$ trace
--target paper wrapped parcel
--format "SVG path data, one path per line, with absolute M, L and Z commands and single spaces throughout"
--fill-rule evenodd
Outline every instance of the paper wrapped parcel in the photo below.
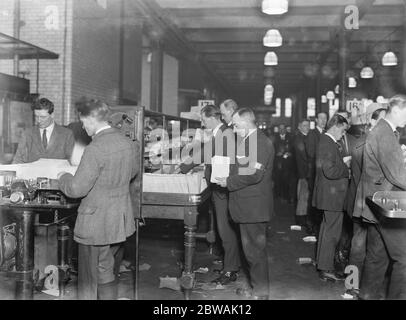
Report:
M 0 171 L 16 171 L 16 179 L 35 179 L 41 177 L 52 179 L 57 179 L 58 173 L 62 172 L 66 172 L 70 173 L 74 175 L 78 167 L 70 164 L 68 160 L 60 159 L 42 159 L 42 158 L 34 162 L 19 164 L 0 165 Z

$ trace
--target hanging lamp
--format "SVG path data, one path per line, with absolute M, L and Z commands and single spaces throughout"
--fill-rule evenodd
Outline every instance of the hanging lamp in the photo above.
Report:
M 398 65 L 398 59 L 394 52 L 390 51 L 389 51 L 385 53 L 382 59 L 382 65 L 385 66 L 394 66 Z
M 271 51 L 273 52 L 267 52 L 264 59 L 264 65 L 269 66 L 274 66 L 278 65 L 278 58 L 275 52 Z
M 288 1 L 286 0 L 263 0 L 262 3 L 262 12 L 269 15 L 278 15 L 286 13 L 288 10 Z
M 362 69 L 360 74 L 361 78 L 366 79 L 370 79 L 374 77 L 374 70 L 373 72 L 372 68 L 369 67 L 365 67 Z
M 280 33 L 277 29 L 271 29 L 267 31 L 263 39 L 263 45 L 266 47 L 278 47 L 282 46 L 282 41 L 283 41 L 282 37 Z

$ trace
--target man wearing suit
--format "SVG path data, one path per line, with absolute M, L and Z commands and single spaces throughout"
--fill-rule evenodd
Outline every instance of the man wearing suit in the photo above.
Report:
M 223 269 L 219 277 L 212 281 L 225 286 L 231 282 L 236 281 L 238 272 L 240 268 L 240 259 L 238 241 L 234 223 L 230 221 L 229 210 L 229 191 L 225 188 L 211 182 L 212 167 L 210 163 L 213 156 L 218 156 L 229 157 L 231 162 L 235 160 L 235 136 L 232 129 L 225 125 L 221 120 L 221 114 L 220 109 L 212 105 L 207 105 L 201 111 L 201 117 L 203 126 L 212 132 L 212 138 L 209 144 L 204 146 L 205 165 L 205 178 L 210 186 L 212 193 L 212 198 L 215 210 L 218 234 L 222 242 L 224 252 Z
M 367 123 L 368 127 L 367 132 L 357 139 L 354 144 L 351 155 L 351 177 L 349 187 L 347 194 L 347 214 L 352 218 L 353 228 L 353 234 L 351 242 L 351 247 L 349 259 L 349 265 L 355 265 L 358 269 L 359 279 L 362 279 L 362 274 L 366 252 L 366 248 L 368 224 L 361 220 L 362 205 L 358 202 L 356 205 L 355 200 L 357 189 L 360 182 L 363 164 L 363 153 L 367 136 L 370 130 L 372 130 L 380 119 L 384 118 L 386 114 L 386 108 L 376 102 L 368 106 L 366 111 Z M 348 292 L 354 295 L 359 295 L 359 286 Z
M 135 177 L 139 169 L 135 160 L 138 156 L 136 145 L 121 134 L 118 130 L 111 128 L 108 124 L 109 107 L 103 102 L 96 100 L 90 100 L 86 102 L 82 101 L 78 108 L 79 115 L 86 131 L 94 140 L 86 147 L 78 168 L 74 176 L 68 173 L 58 173 L 60 188 L 68 197 L 77 198 L 82 198 L 74 230 L 74 238 L 79 244 L 78 298 L 87 300 L 100 299 L 117 299 L 117 283 L 115 277 L 115 255 L 123 242 L 136 231 L 130 195 L 130 180 Z
M 308 162 L 305 147 L 305 140 L 310 129 L 310 123 L 308 119 L 303 119 L 299 124 L 297 133 L 294 139 L 294 154 L 296 165 L 298 182 L 297 187 L 297 195 L 296 218 L 296 223 L 305 227 L 307 227 L 307 219 L 309 194 L 308 181 L 307 183 L 308 171 Z
M 274 145 L 276 154 L 275 159 L 275 168 L 274 172 L 275 188 L 276 196 L 280 197 L 283 201 L 287 201 L 292 204 L 294 203 L 295 193 L 296 193 L 295 186 L 295 163 L 293 155 L 293 137 L 288 133 L 287 133 L 285 125 L 281 124 L 279 127 L 279 133 L 275 136 Z
M 34 111 L 36 125 L 25 132 L 19 144 L 12 163 L 27 163 L 36 161 L 41 158 L 60 159 L 70 159 L 74 145 L 74 139 L 72 131 L 55 123 L 53 118 L 54 104 L 49 100 L 45 98 L 40 99 L 35 101 L 32 106 Z
M 238 108 L 238 107 L 237 103 L 233 100 L 231 99 L 227 99 L 220 104 L 220 110 L 222 117 L 223 121 L 230 127 L 232 123 L 232 117 L 234 113 Z
M 273 213 L 272 184 L 272 171 L 274 156 L 274 149 L 272 143 L 255 125 L 255 116 L 252 110 L 247 108 L 242 108 L 235 113 L 232 121 L 238 138 L 236 159 L 228 178 L 217 178 L 219 184 L 229 190 L 229 206 L 231 217 L 240 227 L 241 240 L 244 254 L 248 262 L 251 288 L 247 289 L 240 288 L 237 293 L 256 299 L 269 299 L 269 284 L 268 265 L 266 245 L 266 232 L 268 223 Z
M 310 131 L 306 138 L 305 142 L 305 146 L 308 162 L 309 169 L 308 170 L 309 199 L 313 198 L 314 183 L 316 174 L 316 155 L 319 141 L 321 136 L 324 132 L 327 121 L 327 114 L 323 112 L 317 113 L 316 123 L 316 127 Z M 311 233 L 317 235 L 319 230 L 321 214 L 316 208 L 312 207 L 311 201 L 309 201 L 309 212 L 308 212 L 311 224 Z
M 368 228 L 367 249 L 363 275 L 360 288 L 360 295 L 361 299 L 375 298 L 377 286 L 382 284 L 388 264 L 387 260 L 389 256 L 393 263 L 388 295 L 389 299 L 406 299 L 406 225 L 402 219 L 387 219 L 379 222 L 376 216 L 366 204 L 364 200 L 367 196 L 371 196 L 378 191 L 387 191 L 406 190 L 406 175 L 405 156 L 399 143 L 399 134 L 397 127 L 403 128 L 406 124 L 406 95 L 397 95 L 390 99 L 387 113 L 384 119 L 381 119 L 368 136 L 365 144 L 362 176 L 357 192 L 356 203 L 361 202 L 361 218 L 369 224 Z
M 334 259 L 336 247 L 340 238 L 342 226 L 344 203 L 348 187 L 349 169 L 349 163 L 345 164 L 341 155 L 338 143 L 347 128 L 348 123 L 344 117 L 336 114 L 330 120 L 327 126 L 327 133 L 322 135 L 319 142 L 316 159 L 316 175 L 313 199 L 313 205 L 320 210 L 323 210 L 323 216 L 319 235 L 317 251 L 317 267 L 320 272 L 320 278 L 323 280 L 340 280 L 343 278 L 337 274 L 334 269 Z

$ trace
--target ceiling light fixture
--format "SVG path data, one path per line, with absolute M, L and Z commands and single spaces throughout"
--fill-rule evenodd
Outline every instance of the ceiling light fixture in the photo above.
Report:
M 382 65 L 385 66 L 394 66 L 398 65 L 398 61 L 397 57 L 394 52 L 390 51 L 389 51 L 385 53 L 382 59 Z
M 282 46 L 282 41 L 283 41 L 282 37 L 280 33 L 277 29 L 271 29 L 267 31 L 266 34 L 263 39 L 263 45 L 266 47 L 278 47 Z
M 267 66 L 274 66 L 278 65 L 278 58 L 275 52 L 271 51 L 273 52 L 267 52 L 264 59 L 264 64 Z
M 333 100 L 335 99 L 335 95 L 333 91 L 328 91 L 326 95 L 327 99 L 329 100 Z
M 374 70 L 373 72 L 372 68 L 369 67 L 365 67 L 362 69 L 360 74 L 361 78 L 366 79 L 370 79 L 374 77 Z
M 288 0 L 263 0 L 262 3 L 262 12 L 269 15 L 278 15 L 286 13 L 288 10 Z
M 353 77 L 349 77 L 348 82 L 348 87 L 351 88 L 356 88 L 357 86 L 357 82 L 355 78 Z

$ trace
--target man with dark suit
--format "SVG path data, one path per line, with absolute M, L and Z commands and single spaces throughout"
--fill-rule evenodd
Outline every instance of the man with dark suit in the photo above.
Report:
M 342 277 L 337 274 L 334 267 L 334 259 L 336 247 L 340 238 L 342 226 L 344 203 L 348 187 L 349 169 L 349 163 L 344 163 L 339 147 L 338 142 L 342 137 L 348 125 L 347 119 L 337 114 L 330 119 L 327 128 L 327 132 L 320 137 L 316 159 L 316 175 L 313 199 L 313 205 L 320 210 L 323 210 L 323 218 L 320 229 L 317 251 L 317 267 L 320 272 L 320 278 L 323 280 L 342 280 Z
M 386 113 L 386 108 L 376 102 L 367 107 L 366 113 L 367 121 L 367 132 L 361 136 L 355 141 L 351 156 L 351 177 L 349 187 L 347 194 L 347 206 L 346 210 L 348 215 L 352 218 L 353 228 L 353 233 L 350 250 L 349 261 L 349 265 L 355 265 L 358 269 L 359 279 L 362 279 L 362 274 L 366 252 L 366 248 L 368 224 L 361 220 L 361 215 L 362 207 L 359 203 L 355 203 L 355 199 L 358 186 L 360 182 L 363 164 L 363 152 L 367 135 L 375 126 L 379 120 L 385 117 Z M 349 293 L 357 296 L 359 293 L 359 284 L 353 289 Z
M 235 137 L 232 129 L 225 125 L 221 120 L 221 114 L 220 109 L 212 105 L 207 105 L 201 111 L 202 126 L 212 132 L 212 138 L 209 144 L 204 146 L 205 165 L 205 178 L 211 189 L 212 193 L 212 198 L 215 209 L 216 220 L 218 233 L 223 245 L 224 252 L 223 269 L 219 277 L 212 281 L 225 286 L 231 282 L 236 281 L 238 272 L 240 267 L 240 259 L 238 241 L 234 223 L 230 221 L 229 210 L 229 191 L 225 188 L 211 182 L 211 177 L 212 171 L 211 160 L 213 156 L 229 157 L 232 162 L 235 157 Z
M 219 184 L 229 190 L 229 206 L 231 217 L 240 227 L 241 240 L 244 254 L 248 262 L 251 288 L 247 289 L 240 288 L 237 293 L 256 299 L 269 299 L 269 284 L 268 263 L 266 246 L 267 242 L 266 237 L 267 226 L 273 213 L 272 182 L 272 171 L 274 156 L 274 149 L 272 143 L 255 125 L 255 116 L 252 110 L 247 108 L 241 108 L 233 115 L 233 124 L 238 138 L 236 159 L 228 178 L 217 178 Z
M 117 284 L 115 276 L 115 255 L 123 242 L 136 231 L 130 195 L 130 180 L 135 177 L 139 170 L 137 163 L 137 145 L 122 135 L 118 130 L 111 128 L 108 124 L 109 107 L 103 102 L 96 100 L 88 101 L 82 101 L 78 108 L 79 115 L 86 131 L 94 140 L 86 147 L 78 168 L 74 176 L 68 173 L 63 173 L 58 174 L 60 188 L 68 197 L 77 198 L 82 198 L 74 230 L 74 238 L 79 244 L 79 251 L 78 298 L 88 300 L 98 299 L 117 299 Z
M 24 133 L 21 141 L 19 142 L 17 150 L 12 163 L 27 163 L 36 161 L 41 158 L 58 159 L 65 159 L 69 160 L 72 154 L 74 143 L 74 139 L 72 131 L 55 123 L 53 118 L 54 104 L 49 100 L 45 98 L 41 98 L 33 103 L 32 107 L 34 111 L 36 125 Z
M 316 158 L 317 150 L 319 142 L 321 136 L 324 132 L 327 121 L 327 114 L 323 112 L 317 113 L 316 123 L 316 127 L 310 131 L 306 138 L 305 142 L 305 146 L 308 162 L 309 169 L 308 170 L 309 199 L 311 200 L 313 197 L 314 184 L 316 173 Z M 313 234 L 318 235 L 318 233 L 321 221 L 321 213 L 318 209 L 313 207 L 311 201 L 309 201 L 309 220 L 311 225 L 310 228 L 310 232 Z
M 296 218 L 296 223 L 305 227 L 308 227 L 307 220 L 308 209 L 309 193 L 309 189 L 307 180 L 308 176 L 308 163 L 307 156 L 305 148 L 305 140 L 310 129 L 310 123 L 308 119 L 304 119 L 300 121 L 297 132 L 294 139 L 294 154 L 296 165 L 298 182 L 297 187 L 297 195 Z
M 292 204 L 294 203 L 295 193 L 296 193 L 295 186 L 295 164 L 293 154 L 293 137 L 287 132 L 284 124 L 280 124 L 278 133 L 275 137 L 274 143 L 275 153 L 276 153 L 275 160 L 274 176 L 276 196 L 281 198 L 281 200 L 286 201 Z
M 406 190 L 406 176 L 405 155 L 399 142 L 397 127 L 403 128 L 406 124 L 406 95 L 397 95 L 390 99 L 387 113 L 384 119 L 381 119 L 368 136 L 365 144 L 362 176 L 357 192 L 356 203 L 360 202 L 362 219 L 368 223 L 367 252 L 364 267 L 364 274 L 361 281 L 360 294 L 361 299 L 375 299 L 377 286 L 382 284 L 388 265 L 387 261 L 388 256 L 393 263 L 388 295 L 388 299 L 406 299 L 406 225 L 402 219 L 384 220 L 380 222 L 364 201 L 367 196 L 371 196 L 378 191 L 387 191 Z

